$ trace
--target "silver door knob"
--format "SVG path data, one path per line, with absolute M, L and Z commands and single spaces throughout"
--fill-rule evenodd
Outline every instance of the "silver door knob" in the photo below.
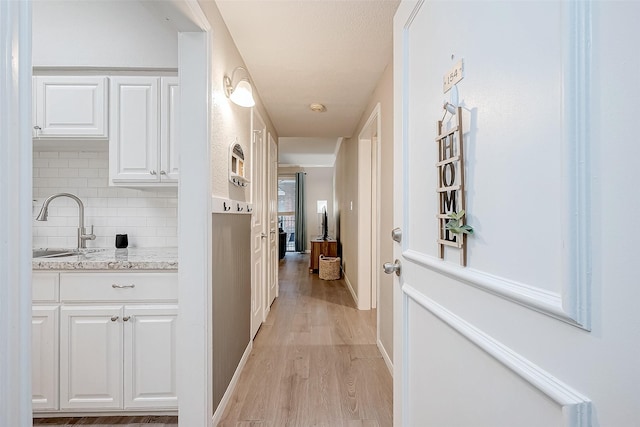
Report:
M 391 233 L 392 239 L 397 242 L 400 243 L 402 239 L 402 232 L 400 228 L 394 228 Z
M 391 274 L 395 272 L 396 276 L 400 276 L 401 272 L 401 265 L 400 261 L 396 259 L 393 264 L 388 262 L 383 264 L 383 269 L 386 274 Z

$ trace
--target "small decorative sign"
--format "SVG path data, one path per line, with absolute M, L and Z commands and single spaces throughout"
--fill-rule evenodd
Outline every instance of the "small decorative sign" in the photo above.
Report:
M 443 120 L 438 121 L 437 126 L 438 135 L 436 141 L 438 148 L 438 161 L 436 165 L 438 176 L 437 186 L 438 200 L 438 225 L 439 233 L 438 237 L 439 257 L 444 260 L 445 246 L 453 247 L 460 250 L 460 264 L 466 267 L 466 236 L 473 233 L 473 228 L 465 224 L 465 183 L 463 141 L 462 108 L 456 107 L 453 120 L 457 124 L 448 130 L 443 130 Z
M 463 79 L 464 75 L 464 67 L 463 60 L 461 59 L 444 75 L 443 80 L 443 93 L 447 92 L 456 84 Z

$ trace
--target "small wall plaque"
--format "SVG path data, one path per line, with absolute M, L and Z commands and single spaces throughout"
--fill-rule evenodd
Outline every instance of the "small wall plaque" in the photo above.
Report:
M 443 92 L 445 93 L 449 91 L 453 86 L 463 79 L 464 75 L 464 66 L 462 58 L 444 75 L 443 80 Z

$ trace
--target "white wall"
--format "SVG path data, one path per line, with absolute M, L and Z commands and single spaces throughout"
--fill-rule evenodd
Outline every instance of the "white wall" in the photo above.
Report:
M 35 151 L 33 157 L 33 191 L 34 205 L 33 218 L 37 215 L 45 198 L 56 193 L 67 192 L 77 195 L 83 202 L 85 209 L 85 226 L 94 225 L 95 240 L 86 242 L 88 247 L 114 248 L 115 234 L 128 234 L 129 247 L 177 247 L 177 188 L 169 188 L 161 190 L 141 190 L 108 186 L 108 152 L 59 151 Z M 48 221 L 33 221 L 33 247 L 75 247 L 77 243 L 78 210 L 76 201 L 64 197 L 55 199 L 50 205 Z
M 214 1 L 200 2 L 200 4 L 214 31 L 212 54 L 211 76 L 210 80 L 212 96 L 212 118 L 211 164 L 213 196 L 217 197 L 243 201 L 249 201 L 251 193 L 249 187 L 238 187 L 229 182 L 229 146 L 236 142 L 241 145 L 245 156 L 245 170 L 251 171 L 253 159 L 251 157 L 251 109 L 235 105 L 224 94 L 223 77 L 226 75 L 230 77 L 235 67 L 241 66 L 246 67 Z M 256 101 L 256 106 L 274 140 L 278 140 L 277 134 L 270 121 L 270 117 L 264 109 L 258 93 L 254 88 L 253 94 Z
M 317 211 L 317 200 L 327 200 L 327 212 L 329 224 L 329 236 L 335 238 L 335 222 L 332 217 L 333 207 L 333 167 L 305 167 L 306 176 L 305 185 L 305 201 L 307 232 L 307 249 L 310 250 L 310 240 L 322 235 L 320 217 Z
M 147 9 L 140 1 L 81 1 L 35 0 L 33 4 L 33 67 L 80 67 L 173 68 L 177 68 L 177 36 L 175 30 L 165 21 L 161 20 Z
M 343 271 L 346 280 L 357 295 L 358 275 L 358 265 L 357 261 L 358 247 L 357 220 L 360 207 L 358 197 L 358 147 L 356 138 L 344 138 L 337 155 L 335 165 L 335 194 L 336 206 L 334 210 L 337 224 L 336 229 L 341 248 Z

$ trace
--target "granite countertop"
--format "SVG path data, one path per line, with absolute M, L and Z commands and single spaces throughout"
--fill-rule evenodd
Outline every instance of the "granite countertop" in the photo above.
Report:
M 146 248 L 110 249 L 89 248 L 76 255 L 62 257 L 36 258 L 32 259 L 32 270 L 38 270 L 178 270 L 178 253 L 177 248 Z

